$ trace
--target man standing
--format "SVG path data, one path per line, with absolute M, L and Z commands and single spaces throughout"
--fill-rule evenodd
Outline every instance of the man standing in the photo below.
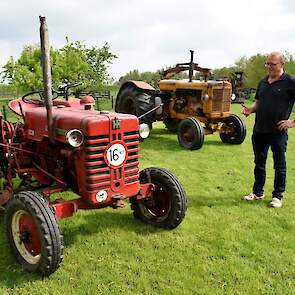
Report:
M 254 160 L 255 165 L 254 172 L 255 181 L 252 192 L 248 195 L 243 197 L 244 200 L 249 201 L 259 200 L 264 198 L 264 192 L 263 188 L 265 183 L 266 173 L 266 166 L 267 154 L 270 146 L 272 151 L 275 171 L 274 185 L 274 189 L 272 193 L 272 200 L 270 203 L 270 207 L 278 208 L 282 207 L 283 192 L 285 191 L 286 179 L 286 163 L 285 154 L 287 146 L 288 136 L 287 129 L 295 127 L 295 121 L 289 119 L 293 106 L 295 98 L 295 78 L 289 75 L 284 72 L 284 65 L 285 59 L 282 53 L 278 52 L 272 52 L 267 58 L 265 65 L 267 69 L 268 75 L 259 82 L 255 97 L 254 103 L 249 107 L 244 107 L 241 113 L 248 117 L 252 113 L 256 113 L 255 123 L 252 138 L 252 142 L 255 159 Z

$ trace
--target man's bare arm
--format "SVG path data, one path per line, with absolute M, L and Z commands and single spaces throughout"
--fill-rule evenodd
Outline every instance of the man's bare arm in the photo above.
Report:
M 258 105 L 258 100 L 255 100 L 252 104 L 251 106 L 247 107 L 246 105 L 242 104 L 243 109 L 241 113 L 247 117 L 248 116 L 252 113 L 255 113 L 257 109 Z

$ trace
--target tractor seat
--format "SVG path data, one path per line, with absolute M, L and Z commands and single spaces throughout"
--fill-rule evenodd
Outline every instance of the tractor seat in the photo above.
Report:
M 22 115 L 21 110 L 22 108 L 23 113 L 30 109 L 30 110 L 35 108 L 39 108 L 40 106 L 23 102 L 21 98 L 17 99 L 16 99 L 9 102 L 8 106 L 12 112 L 13 111 L 16 114 L 20 116 Z M 21 109 L 20 107 L 21 104 Z

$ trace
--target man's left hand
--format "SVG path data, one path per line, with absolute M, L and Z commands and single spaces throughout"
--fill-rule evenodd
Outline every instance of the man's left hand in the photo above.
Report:
M 290 119 L 286 120 L 282 120 L 278 122 L 278 128 L 280 131 L 284 131 L 283 130 L 287 131 L 288 128 L 292 128 L 295 127 L 295 121 Z

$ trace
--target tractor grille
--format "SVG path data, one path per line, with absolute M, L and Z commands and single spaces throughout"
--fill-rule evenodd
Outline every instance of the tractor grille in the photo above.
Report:
M 110 177 L 111 177 L 110 173 L 110 169 L 107 165 L 104 160 L 104 152 L 106 148 L 109 143 L 109 135 L 101 135 L 97 136 L 90 136 L 86 138 L 86 144 L 85 148 L 86 154 L 85 164 L 86 188 L 91 191 L 99 189 L 103 189 L 109 187 Z
M 212 108 L 212 112 L 229 112 L 230 108 L 231 98 L 231 93 L 230 89 L 213 89 L 213 95 Z
M 108 166 L 104 159 L 104 152 L 110 141 L 110 137 L 107 133 L 106 135 L 90 136 L 86 137 L 86 142 L 85 149 L 86 153 L 85 158 L 85 165 L 86 189 L 89 191 L 95 191 L 110 188 L 111 181 L 121 182 L 124 178 L 124 184 L 128 184 L 137 182 L 139 177 L 138 158 L 138 152 L 139 136 L 137 131 L 130 132 L 126 132 L 117 136 L 126 144 L 128 154 L 127 159 L 124 165 L 115 169 Z M 116 141 L 118 138 L 114 138 Z
M 129 184 L 138 181 L 139 177 L 139 171 L 138 164 L 139 166 L 138 156 L 139 148 L 138 150 L 139 139 L 139 135 L 137 131 L 134 131 L 130 132 L 125 132 L 124 135 L 124 142 L 126 145 L 128 149 L 128 157 L 126 162 L 123 167 L 124 168 L 125 176 L 125 184 Z

